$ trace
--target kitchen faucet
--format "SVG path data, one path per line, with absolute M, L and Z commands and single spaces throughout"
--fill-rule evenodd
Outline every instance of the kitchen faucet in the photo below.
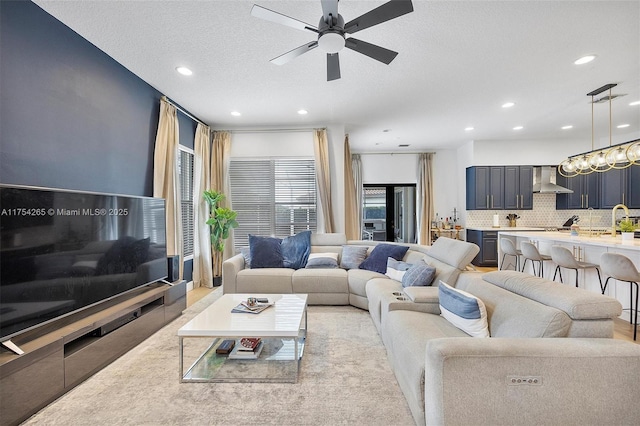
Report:
M 613 207 L 612 212 L 612 226 L 611 233 L 612 237 L 616 237 L 616 223 L 615 225 L 616 216 L 615 216 L 617 208 L 621 208 L 624 210 L 627 220 L 629 215 L 629 211 L 627 207 L 623 204 L 618 204 Z

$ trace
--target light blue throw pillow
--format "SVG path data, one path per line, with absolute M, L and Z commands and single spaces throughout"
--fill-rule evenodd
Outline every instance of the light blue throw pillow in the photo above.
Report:
M 360 264 L 364 261 L 367 255 L 368 248 L 365 246 L 360 246 L 342 245 L 342 252 L 340 264 L 340 267 L 344 269 L 355 269 L 359 268 Z
M 443 317 L 453 325 L 473 337 L 490 337 L 488 326 L 487 314 L 484 302 L 471 294 L 461 290 L 456 289 L 440 280 L 439 289 L 439 299 L 441 315 Z
M 436 268 L 428 265 L 422 261 L 420 261 L 407 269 L 402 278 L 402 287 L 419 286 L 430 286 L 435 278 L 436 272 Z

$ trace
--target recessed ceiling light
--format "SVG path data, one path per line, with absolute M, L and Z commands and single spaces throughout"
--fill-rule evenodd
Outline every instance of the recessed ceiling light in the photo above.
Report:
M 502 108 L 509 108 L 514 106 L 516 104 L 512 102 L 507 102 L 502 105 Z
M 522 130 L 523 128 L 523 126 L 517 126 L 512 128 L 514 129 L 512 130 Z
M 579 65 L 585 64 L 590 62 L 594 60 L 596 57 L 596 55 L 586 55 L 574 61 L 574 64 Z
M 296 112 L 300 115 L 304 115 L 308 114 L 308 111 L 304 109 L 301 109 Z
M 640 105 L 640 100 L 638 101 L 636 101 L 629 103 L 629 106 L 635 106 Z
M 467 131 L 471 131 L 474 130 L 474 127 L 473 127 L 469 126 L 471 127 L 467 127 L 463 130 Z
M 382 132 L 386 133 L 391 131 L 391 129 L 384 129 Z
M 236 116 L 241 116 L 241 113 L 237 111 L 233 111 L 232 110 L 231 115 L 238 117 Z
M 620 124 L 622 125 L 618 125 L 617 128 L 625 128 L 630 126 L 630 124 Z
M 561 129 L 564 130 L 572 129 L 574 127 L 571 125 L 565 125 L 567 126 L 562 126 Z
M 193 73 L 189 68 L 182 66 L 180 66 L 176 68 L 176 70 L 177 72 L 183 75 L 188 76 L 192 75 Z

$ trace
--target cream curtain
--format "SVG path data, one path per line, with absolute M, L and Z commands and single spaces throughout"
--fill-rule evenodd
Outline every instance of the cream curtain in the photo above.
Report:
M 354 185 L 356 189 L 356 204 L 357 208 L 358 228 L 358 239 L 362 239 L 363 219 L 363 188 L 362 167 L 361 156 L 358 154 L 353 154 L 351 157 L 351 168 L 353 176 Z
M 330 233 L 334 231 L 332 214 L 331 191 L 330 166 L 329 159 L 329 149 L 326 129 L 314 129 L 314 148 L 316 168 L 316 177 L 318 184 L 318 189 L 324 220 L 324 233 Z
M 358 188 L 355 183 L 352 165 L 352 156 L 351 154 L 348 135 L 346 135 L 344 145 L 344 170 L 345 192 L 345 232 L 348 240 L 358 240 L 362 238 L 362 234 L 360 224 L 358 192 Z
M 194 244 L 193 267 L 193 287 L 213 287 L 212 262 L 210 226 L 205 223 L 209 217 L 209 207 L 203 196 L 204 191 L 211 189 L 211 170 L 210 166 L 211 160 L 211 132 L 208 126 L 198 123 L 194 143 L 194 178 L 193 187 L 194 219 Z
M 419 154 L 418 166 L 417 193 L 417 212 L 418 244 L 426 245 L 430 245 L 430 233 L 431 223 L 434 217 L 433 196 L 433 183 L 432 168 L 433 154 L 429 153 Z
M 220 205 L 226 207 L 231 207 L 231 200 L 227 176 L 231 143 L 231 133 L 224 131 L 217 131 L 213 133 L 211 176 L 211 189 L 224 194 L 226 198 Z M 229 238 L 225 243 L 224 251 L 221 256 L 218 252 L 213 251 L 213 277 L 220 277 L 222 274 L 222 261 L 230 257 L 234 254 L 233 239 L 233 229 L 231 229 Z
M 159 120 L 155 144 L 154 159 L 154 176 L 153 193 L 154 197 L 164 198 L 166 203 L 166 223 L 167 255 L 180 255 L 180 280 L 183 276 L 183 238 L 178 171 L 177 156 L 179 136 L 179 132 L 176 108 L 163 97 L 160 103 L 160 109 Z

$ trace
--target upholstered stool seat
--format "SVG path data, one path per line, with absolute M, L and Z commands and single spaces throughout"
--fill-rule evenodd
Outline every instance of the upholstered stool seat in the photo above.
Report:
M 504 261 L 506 256 L 511 256 L 515 257 L 515 265 L 514 270 L 519 271 L 520 269 L 519 267 L 520 257 L 523 253 L 517 249 L 513 241 L 507 238 L 501 238 L 500 241 L 500 246 L 503 253 L 503 257 L 501 262 L 500 269 L 504 269 L 505 264 Z
M 634 341 L 637 336 L 638 312 L 638 282 L 640 282 L 640 273 L 630 259 L 623 255 L 615 253 L 602 253 L 600 262 L 603 273 L 608 276 L 602 289 L 603 295 L 610 278 L 620 281 L 624 281 L 630 283 L 630 317 L 629 322 L 634 325 Z M 635 310 L 634 306 L 633 289 L 634 285 L 636 290 L 635 299 Z M 635 312 L 635 319 L 632 321 Z
M 525 241 L 521 243 L 521 250 L 524 260 L 522 268 L 522 272 L 524 272 L 526 267 L 527 260 L 531 260 L 533 272 L 533 274 L 539 277 L 543 277 L 544 273 L 544 261 L 550 261 L 552 260 L 551 256 L 547 255 L 541 254 L 533 243 Z M 538 269 L 538 273 L 536 273 L 535 266 L 534 262 L 538 262 L 539 267 Z
M 553 262 L 557 265 L 554 274 L 553 280 L 555 281 L 556 274 L 559 273 L 561 283 L 563 281 L 561 268 L 572 269 L 576 272 L 575 286 L 578 287 L 578 270 L 583 269 L 584 270 L 594 268 L 597 273 L 601 289 L 604 290 L 601 278 L 599 265 L 591 263 L 579 261 L 575 259 L 573 253 L 565 247 L 555 245 L 551 247 L 551 257 Z

